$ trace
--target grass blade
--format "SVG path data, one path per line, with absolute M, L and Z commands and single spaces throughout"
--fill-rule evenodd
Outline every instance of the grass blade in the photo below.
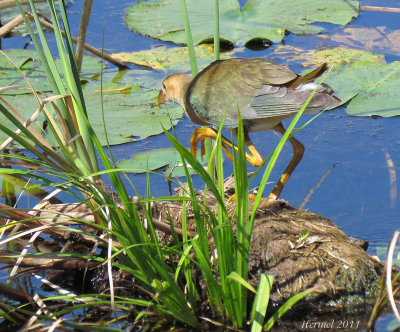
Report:
M 249 319 L 253 321 L 251 329 L 251 332 L 260 332 L 262 329 L 269 300 L 273 282 L 273 276 L 266 276 L 265 274 L 261 274 L 256 296 L 255 296 L 253 304 L 252 311 Z

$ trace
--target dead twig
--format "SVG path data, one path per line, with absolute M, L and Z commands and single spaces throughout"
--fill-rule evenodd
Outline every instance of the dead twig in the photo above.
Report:
M 84 0 L 79 28 L 77 45 L 75 58 L 76 56 L 76 58 L 78 69 L 80 72 L 83 58 L 83 53 L 85 44 L 87 29 L 89 22 L 91 11 L 93 0 Z
M 6 35 L 12 31 L 10 30 L 12 30 L 23 22 L 23 19 L 21 15 L 19 15 L 7 23 L 3 25 L 0 29 L 0 37 L 4 37 Z
M 0 1 L 0 10 L 8 8 L 15 7 L 16 6 L 15 1 L 16 0 L 4 0 Z M 23 5 L 29 4 L 29 0 L 19 0 L 22 6 Z M 47 0 L 34 0 L 34 4 L 35 3 L 45 2 Z
M 360 10 L 371 11 L 382 12 L 399 13 L 400 13 L 400 8 L 393 8 L 385 7 L 367 6 L 360 6 Z

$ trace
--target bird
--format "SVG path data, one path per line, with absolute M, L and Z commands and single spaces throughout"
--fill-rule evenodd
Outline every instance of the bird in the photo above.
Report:
M 250 140 L 249 133 L 260 131 L 273 130 L 283 135 L 286 131 L 281 120 L 294 116 L 307 100 L 312 92 L 316 90 L 304 113 L 315 113 L 332 106 L 338 106 L 341 102 L 329 85 L 323 83 L 319 85 L 313 81 L 325 72 L 328 67 L 326 62 L 307 74 L 301 76 L 295 73 L 285 66 L 263 58 L 231 58 L 215 61 L 206 67 L 193 78 L 190 74 L 180 73 L 175 73 L 165 78 L 162 83 L 162 87 L 157 97 L 156 104 L 159 105 L 167 101 L 171 101 L 181 106 L 191 121 L 202 126 L 219 126 L 224 117 L 223 128 L 231 130 L 236 137 L 238 130 L 238 118 L 239 112 L 242 119 L 245 143 L 249 151 L 246 155 L 246 159 L 252 166 L 259 167 L 263 164 L 264 159 Z M 304 155 L 304 145 L 292 136 L 289 140 L 293 149 L 293 157 L 270 194 L 268 198 L 275 199 L 279 198 L 282 191 L 290 176 Z M 196 128 L 191 138 L 191 153 L 196 156 L 198 142 L 201 141 L 201 150 L 204 155 L 204 139 L 209 138 L 216 140 L 218 135 L 217 130 L 211 127 Z M 222 135 L 222 146 L 228 158 L 232 161 L 232 154 L 229 150 L 235 149 L 237 153 L 237 147 L 229 140 Z

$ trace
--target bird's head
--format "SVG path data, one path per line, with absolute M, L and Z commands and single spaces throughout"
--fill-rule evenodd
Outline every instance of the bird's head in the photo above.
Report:
M 191 76 L 183 73 L 175 73 L 165 78 L 162 84 L 162 89 L 161 89 L 156 101 L 156 105 L 159 105 L 167 101 L 171 101 L 180 105 L 184 107 L 185 102 L 185 98 L 187 90 L 192 79 Z

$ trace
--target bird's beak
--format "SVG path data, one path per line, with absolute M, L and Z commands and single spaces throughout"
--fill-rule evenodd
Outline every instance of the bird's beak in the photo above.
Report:
M 158 106 L 166 102 L 166 97 L 162 90 L 161 90 L 156 99 L 156 106 Z

